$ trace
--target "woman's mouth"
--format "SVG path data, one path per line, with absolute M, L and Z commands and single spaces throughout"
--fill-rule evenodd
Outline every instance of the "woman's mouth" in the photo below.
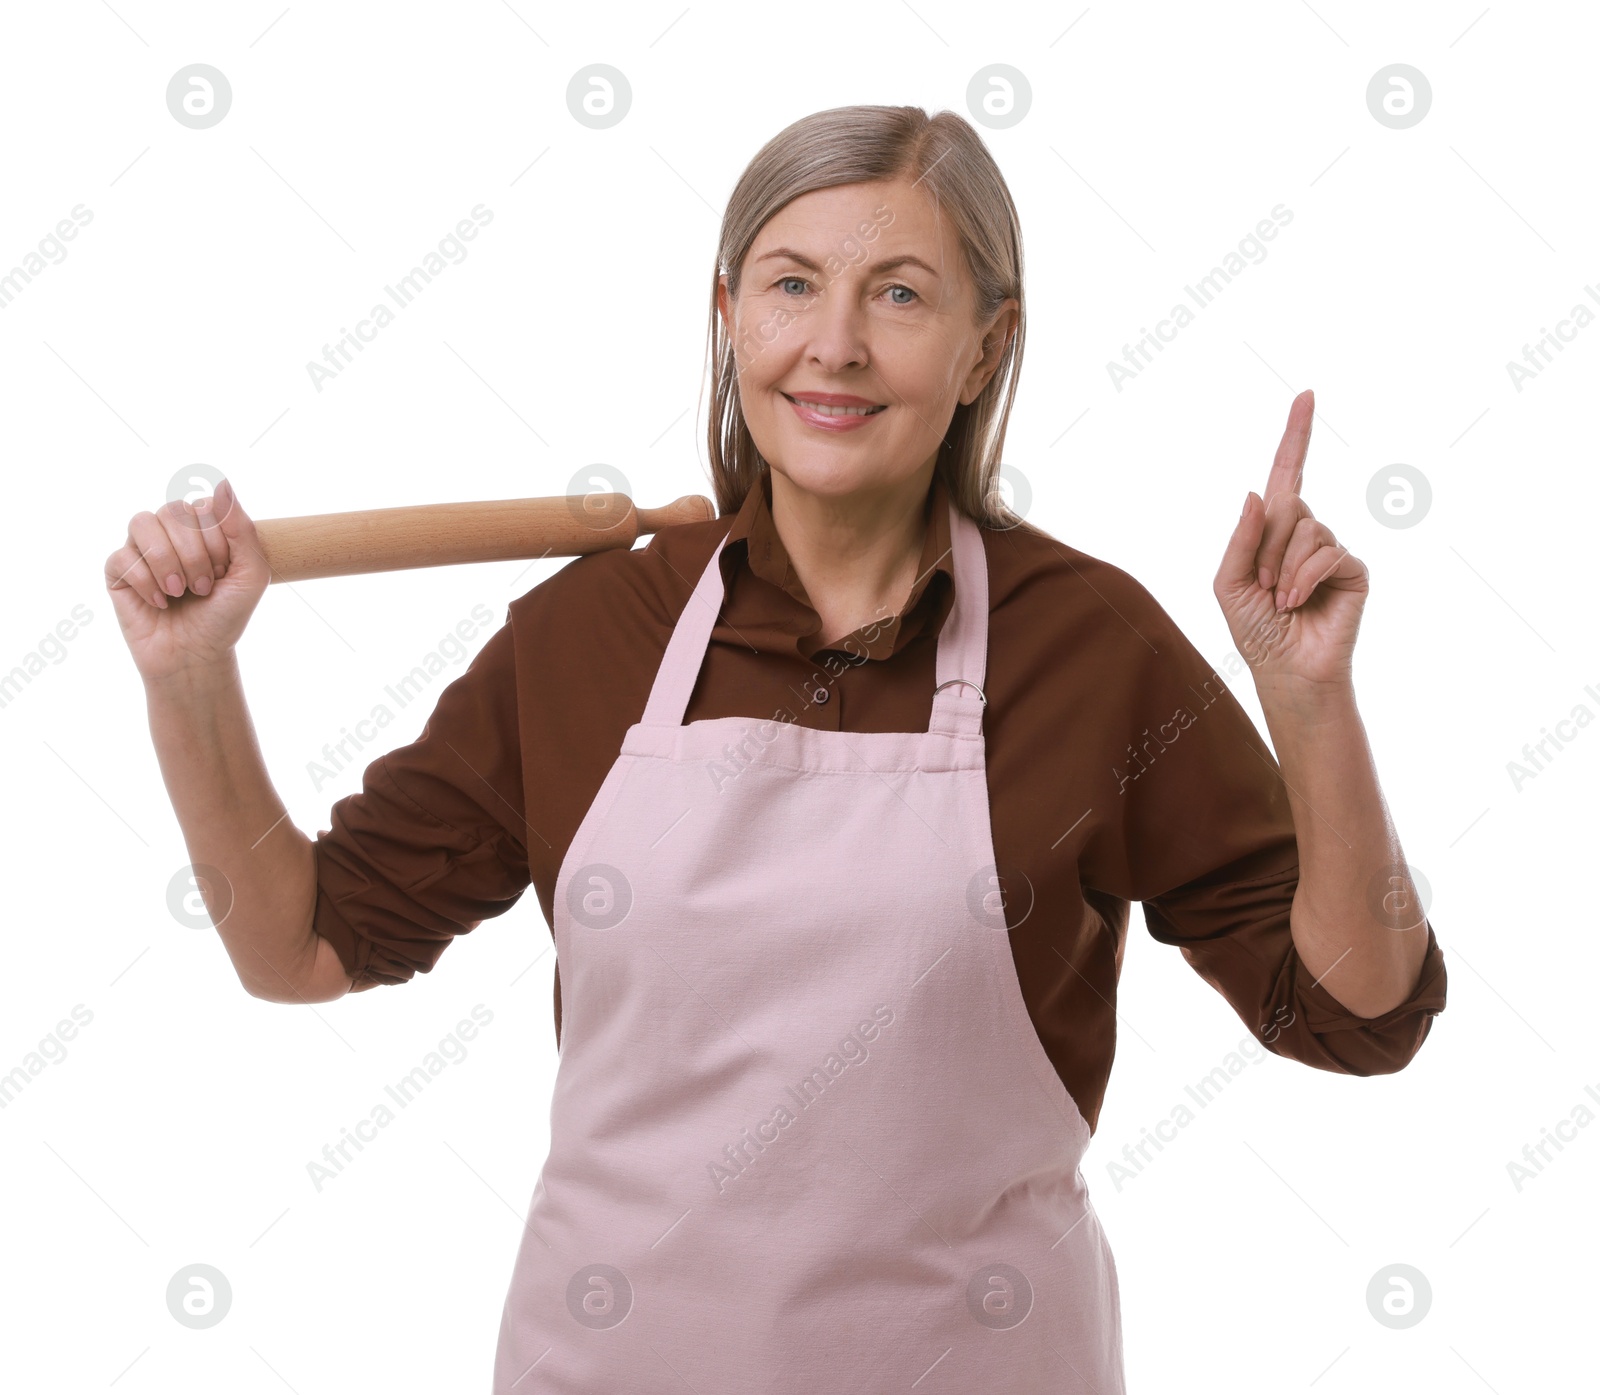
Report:
M 785 397 L 801 420 L 820 429 L 833 431 L 852 430 L 864 425 L 876 416 L 887 410 L 886 406 L 874 404 L 852 405 L 833 405 L 810 401 L 803 401 L 784 393 Z

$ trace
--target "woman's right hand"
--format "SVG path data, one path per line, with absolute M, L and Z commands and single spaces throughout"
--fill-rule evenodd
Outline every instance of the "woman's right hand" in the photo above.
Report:
M 155 512 L 138 513 L 130 522 L 127 542 L 105 560 L 105 579 L 123 634 L 142 678 L 148 683 L 214 665 L 229 658 L 271 576 L 253 525 L 224 479 L 211 499 L 170 501 Z

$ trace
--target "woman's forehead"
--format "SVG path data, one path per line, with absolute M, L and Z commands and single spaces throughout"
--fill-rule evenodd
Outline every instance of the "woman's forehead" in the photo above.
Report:
M 937 205 L 925 189 L 906 179 L 835 186 L 803 194 L 773 214 L 759 231 L 750 248 L 751 257 L 763 257 L 779 248 L 789 248 L 812 260 L 836 256 L 860 261 L 854 250 L 868 244 L 877 258 L 892 255 L 920 257 L 935 267 L 948 260 L 955 247 L 955 230 L 949 219 L 940 217 Z

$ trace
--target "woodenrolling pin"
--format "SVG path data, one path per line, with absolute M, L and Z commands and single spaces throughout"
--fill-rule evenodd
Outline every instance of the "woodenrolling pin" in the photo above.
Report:
M 275 582 L 480 562 L 574 556 L 618 548 L 631 548 L 638 537 L 672 525 L 710 520 L 716 516 L 714 502 L 701 495 L 684 496 L 661 508 L 636 509 L 631 498 L 618 492 L 581 495 L 450 503 L 260 520 L 255 525 Z

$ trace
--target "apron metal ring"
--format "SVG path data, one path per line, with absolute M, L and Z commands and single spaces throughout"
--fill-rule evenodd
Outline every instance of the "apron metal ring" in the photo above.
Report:
M 986 706 L 987 700 L 981 687 L 977 684 L 963 678 L 957 678 L 938 685 L 934 691 L 935 698 L 940 690 L 950 686 L 963 683 L 973 687 L 978 693 L 982 705 Z

